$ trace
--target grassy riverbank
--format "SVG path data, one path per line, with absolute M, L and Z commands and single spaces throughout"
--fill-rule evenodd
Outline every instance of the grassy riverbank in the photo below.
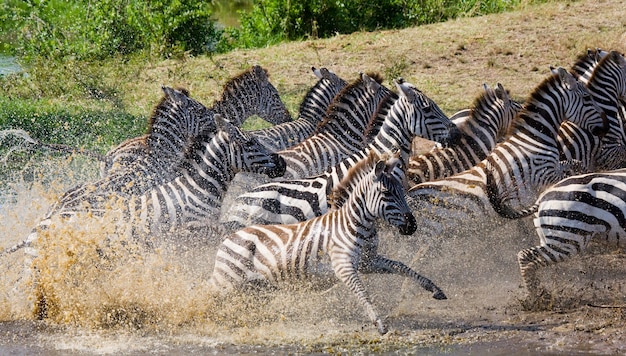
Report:
M 549 65 L 568 66 L 589 47 L 626 51 L 626 9 L 620 1 L 586 1 L 537 4 L 514 12 L 454 20 L 443 23 L 406 29 L 341 35 L 328 39 L 288 43 L 256 50 L 238 50 L 222 55 L 155 60 L 142 57 L 113 59 L 96 63 L 69 61 L 61 63 L 38 63 L 35 67 L 27 68 L 27 75 L 11 75 L 0 78 L 0 129 L 23 128 L 36 138 L 46 142 L 75 144 L 81 147 L 104 151 L 128 137 L 135 136 L 143 132 L 152 109 L 161 96 L 160 85 L 187 87 L 193 97 L 209 106 L 220 95 L 222 86 L 229 78 L 257 63 L 269 70 L 272 80 L 292 113 L 296 115 L 300 100 L 316 79 L 310 73 L 310 66 L 327 67 L 348 80 L 356 78 L 358 72 L 378 71 L 384 75 L 388 86 L 394 77 L 401 76 L 421 89 L 450 114 L 471 104 L 485 82 L 492 86 L 499 82 L 509 89 L 514 98 L 522 101 L 547 74 Z M 263 122 L 251 120 L 247 128 L 262 126 Z

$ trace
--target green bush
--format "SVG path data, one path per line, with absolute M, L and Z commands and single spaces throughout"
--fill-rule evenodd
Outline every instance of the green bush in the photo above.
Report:
M 188 52 L 195 55 L 214 51 L 221 34 L 214 25 L 209 4 L 202 0 L 101 0 L 97 1 L 81 0 L 58 0 L 23 2 L 11 1 L 3 6 L 11 16 L 12 23 L 18 27 L 17 52 L 28 61 L 38 57 L 60 59 L 70 56 L 79 59 L 89 60 L 106 58 L 117 55 L 125 55 L 145 50 L 163 56 L 170 56 Z
M 519 0 L 356 0 L 304 0 L 300 1 L 284 0 L 253 0 L 254 5 L 251 11 L 240 13 L 240 29 L 227 29 L 219 48 L 222 51 L 238 47 L 247 48 L 264 46 L 287 40 L 296 40 L 308 37 L 317 38 L 325 38 L 338 34 L 345 34 L 357 31 L 371 31 L 383 29 L 401 28 L 444 21 L 459 16 L 474 16 L 509 10 L 519 5 Z

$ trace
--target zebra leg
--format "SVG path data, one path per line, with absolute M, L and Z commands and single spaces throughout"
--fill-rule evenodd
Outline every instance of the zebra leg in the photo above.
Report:
M 388 273 L 397 274 L 414 280 L 423 288 L 428 291 L 433 292 L 433 298 L 439 300 L 443 300 L 447 298 L 443 291 L 432 282 L 432 281 L 416 272 L 408 266 L 401 262 L 389 259 L 379 255 L 378 255 L 359 266 L 359 271 L 363 273 L 373 273 L 384 274 Z
M 550 294 L 541 287 L 537 273 L 539 266 L 545 266 L 561 262 L 579 253 L 586 248 L 594 232 L 587 232 L 577 227 L 567 223 L 567 219 L 560 219 L 548 215 L 548 209 L 540 209 L 540 216 L 534 219 L 534 223 L 540 239 L 540 246 L 536 246 L 523 250 L 518 253 L 518 262 L 524 286 L 526 287 L 528 294 L 528 298 L 522 302 L 523 306 L 527 309 L 542 309 L 546 307 L 551 298 Z
M 546 256 L 552 255 L 549 248 L 545 246 L 536 246 L 520 251 L 517 256 L 523 283 L 528 293 L 527 298 L 521 301 L 523 307 L 527 310 L 539 310 L 547 308 L 548 304 L 551 299 L 550 293 L 540 287 L 540 282 L 537 275 L 538 266 L 545 266 L 554 262 Z
M 386 334 L 388 330 L 378 315 L 361 280 L 360 279 L 357 274 L 357 269 L 351 260 L 337 261 L 333 260 L 332 263 L 336 276 L 355 294 L 358 300 L 365 309 L 366 313 L 369 318 L 377 327 L 378 332 L 382 335 Z

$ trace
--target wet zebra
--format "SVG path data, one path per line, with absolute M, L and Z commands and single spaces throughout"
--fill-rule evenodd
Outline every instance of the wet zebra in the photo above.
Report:
M 513 119 L 521 109 L 521 104 L 512 100 L 501 84 L 497 84 L 496 88 L 492 89 L 484 85 L 484 92 L 477 98 L 470 109 L 459 111 L 449 119 L 458 127 L 461 134 L 459 140 L 446 147 L 436 148 L 424 154 L 412 156 L 408 162 L 407 173 L 407 178 L 411 184 L 415 184 L 444 178 L 467 170 L 485 158 L 493 149 L 499 141 L 503 139 Z
M 293 223 L 306 220 L 323 214 L 329 209 L 327 197 L 331 190 L 347 173 L 351 167 L 366 159 L 371 151 L 380 154 L 397 151 L 400 156 L 398 178 L 404 180 L 406 162 L 410 153 L 412 140 L 417 136 L 440 142 L 453 142 L 459 136 L 458 130 L 432 100 L 409 83 L 396 83 L 399 97 L 385 113 L 385 118 L 378 133 L 367 147 L 353 154 L 317 176 L 298 179 L 283 179 L 261 185 L 237 197 L 230 208 L 222 216 L 222 220 L 230 228 L 237 228 L 253 224 Z
M 374 115 L 381 106 L 388 106 L 397 99 L 397 95 L 381 84 L 382 78 L 377 74 L 368 74 L 361 73 L 358 79 L 346 86 L 336 97 L 327 111 L 327 115 L 311 137 L 292 147 L 278 152 L 285 159 L 287 169 L 283 179 L 295 179 L 308 177 L 319 174 L 329 167 L 334 165 L 352 153 L 361 150 L 368 142 L 368 126 L 371 120 L 381 119 Z
M 333 190 L 332 199 L 341 203 L 341 207 L 314 219 L 292 225 L 254 225 L 240 230 L 225 238 L 218 249 L 213 272 L 209 284 L 215 292 L 223 295 L 252 281 L 268 282 L 272 284 L 313 277 L 326 277 L 333 274 L 351 290 L 365 309 L 367 316 L 377 327 L 380 334 L 385 334 L 387 329 L 371 302 L 366 290 L 357 273 L 395 273 L 413 279 L 428 291 L 433 292 L 434 299 L 446 299 L 445 295 L 436 285 L 401 262 L 388 259 L 378 254 L 378 237 L 370 235 L 369 230 L 373 228 L 376 219 L 381 218 L 393 225 L 398 226 L 403 233 L 412 234 L 416 227 L 416 222 L 405 201 L 403 184 L 388 173 L 385 161 L 379 161 L 376 154 L 370 159 L 352 168 L 341 183 Z M 350 194 L 343 187 L 356 175 L 363 176 Z M 359 174 L 359 170 L 367 170 L 365 175 Z
M 319 80 L 308 92 L 305 96 L 300 106 L 298 119 L 293 121 L 250 132 L 268 148 L 274 151 L 282 150 L 294 146 L 312 135 L 317 127 L 325 116 L 328 108 L 335 97 L 347 84 L 344 80 L 340 78 L 334 73 L 325 68 L 318 69 L 312 66 L 313 73 Z
M 217 112 L 239 127 L 248 117 L 256 115 L 273 124 L 290 123 L 292 119 L 276 88 L 271 84 L 266 70 L 256 65 L 232 78 L 224 85 L 221 98 L 209 108 L 189 97 L 189 92 L 183 89 L 175 89 L 163 87 L 164 96 L 154 109 L 149 122 L 148 134 L 128 139 L 107 153 L 101 165 L 101 177 L 108 175 L 111 170 L 128 171 L 143 161 L 145 166 L 152 169 L 151 175 L 158 176 L 170 171 L 167 166 L 180 160 L 201 130 L 204 134 L 216 131 L 213 115 Z
M 548 186 L 571 174 L 576 165 L 574 163 L 561 161 L 557 141 L 558 132 L 562 122 L 568 120 L 597 135 L 605 134 L 607 127 L 606 118 L 592 98 L 587 88 L 563 68 L 558 68 L 555 72 L 536 87 L 515 119 L 506 140 L 498 144 L 488 157 L 469 170 L 441 180 L 419 184 L 411 188 L 408 193 L 417 209 L 430 209 L 437 207 L 449 212 L 455 212 L 460 214 L 471 213 L 483 218 L 490 215 L 494 211 L 503 214 L 526 209 L 532 206 L 541 192 Z
M 524 304 L 529 308 L 541 307 L 539 298 L 547 298 L 549 294 L 540 287 L 537 271 L 539 267 L 561 262 L 585 250 L 593 238 L 605 239 L 609 243 L 626 247 L 626 169 L 612 171 L 586 174 L 569 177 L 559 182 L 544 192 L 538 200 L 538 211 L 534 221 L 541 245 L 522 250 L 517 255 L 522 278 L 529 295 Z
M 244 171 L 266 174 L 271 177 L 277 177 L 284 173 L 284 161 L 277 154 L 269 152 L 252 136 L 216 114 L 216 132 L 204 141 L 201 135 L 190 151 L 186 165 L 177 178 L 163 185 L 159 185 L 141 195 L 137 195 L 132 191 L 133 179 L 125 174 L 114 174 L 95 182 L 83 184 L 69 190 L 55 203 L 26 240 L 2 252 L 2 254 L 13 252 L 26 247 L 27 262 L 37 256 L 36 242 L 41 231 L 49 228 L 53 217 L 58 216 L 68 220 L 80 213 L 86 212 L 96 217 L 101 216 L 114 207 L 123 211 L 124 221 L 116 222 L 121 232 L 131 227 L 137 234 L 137 238 L 149 236 L 166 231 L 170 228 L 194 223 L 203 218 L 205 223 L 211 223 L 210 217 L 218 212 L 221 202 L 229 183 L 237 172 Z

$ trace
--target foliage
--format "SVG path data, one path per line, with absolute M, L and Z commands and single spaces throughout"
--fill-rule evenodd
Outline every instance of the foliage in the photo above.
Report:
M 345 34 L 357 31 L 371 31 L 383 29 L 400 28 L 443 21 L 458 16 L 474 16 L 509 10 L 519 5 L 519 0 L 418 0 L 304 0 L 300 1 L 284 0 L 254 0 L 254 8 L 250 11 L 241 13 L 239 29 L 228 28 L 218 50 L 222 51 L 238 47 L 247 48 L 264 46 L 287 40 L 296 40 L 307 37 L 315 38 L 319 37 L 324 38 L 338 34 Z
M 118 110 L 87 110 L 83 107 L 77 106 L 55 104 L 45 100 L 34 100 L 8 99 L 0 97 L 0 130 L 20 129 L 26 131 L 32 137 L 42 142 L 49 143 L 65 144 L 73 147 L 93 149 L 99 149 L 113 147 L 133 133 L 139 135 L 145 131 L 148 119 L 144 117 L 135 117 Z
M 207 2 L 200 0 L 102 0 L 98 1 L 80 0 L 17 1 L 11 0 L 3 6 L 3 13 L 11 13 L 11 21 L 19 30 L 17 42 L 17 51 L 27 62 L 37 57 L 60 60 L 69 57 L 90 60 L 144 51 L 164 56 L 170 56 L 185 52 L 199 54 L 213 51 L 220 35 L 211 18 L 211 11 Z

